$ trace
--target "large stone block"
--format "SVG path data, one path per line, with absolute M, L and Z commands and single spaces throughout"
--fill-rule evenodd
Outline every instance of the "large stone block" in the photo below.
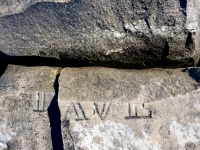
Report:
M 96 65 L 113 66 L 117 67 L 123 65 L 130 67 L 175 66 L 191 66 L 197 64 L 199 60 L 199 22 L 199 10 L 200 2 L 197 0 L 133 0 L 116 1 L 106 0 L 92 0 L 88 1 L 84 0 L 77 0 L 69 1 L 63 0 L 69 3 L 42 2 L 35 4 L 18 14 L 7 15 L 0 18 L 0 49 L 2 53 L 11 56 L 34 56 L 47 57 L 61 59 L 63 64 L 76 60 L 78 62 L 83 62 L 87 64 Z M 38 1 L 28 1 L 25 3 L 21 0 L 19 6 L 25 5 L 24 7 Z
M 199 85 L 200 77 L 199 72 L 199 68 L 177 69 L 175 70 L 171 69 L 161 70 L 163 69 L 133 70 L 121 70 L 105 68 L 64 68 L 61 73 L 59 80 L 59 95 L 58 102 L 61 113 L 62 133 L 65 150 L 71 149 L 96 150 L 136 149 L 139 150 L 149 149 L 166 150 L 172 149 L 177 150 L 196 149 L 200 149 L 200 121 L 199 114 L 200 108 L 199 106 L 200 102 L 199 98 L 200 94 Z
M 55 67 L 28 67 L 22 66 L 8 65 L 7 69 L 3 75 L 0 79 L 0 138 L 0 149 L 7 148 L 11 150 L 52 150 L 52 137 L 54 128 L 53 124 L 50 125 L 52 122 L 52 112 L 55 113 L 57 108 L 53 108 L 56 100 L 56 95 L 54 87 L 54 83 L 59 72 L 59 68 Z M 59 123 L 60 122 L 56 120 Z

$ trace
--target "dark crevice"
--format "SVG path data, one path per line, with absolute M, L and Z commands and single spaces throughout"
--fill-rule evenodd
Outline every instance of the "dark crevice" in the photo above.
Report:
M 148 19 L 144 19 L 145 22 L 149 30 L 150 34 L 152 34 L 152 32 Z
M 8 64 L 5 60 L 5 58 L 8 56 L 4 54 L 5 53 L 0 52 L 0 77 L 1 77 L 6 69 Z
M 52 58 L 36 56 L 11 56 L 4 54 L 6 53 L 0 52 L 0 60 L 5 63 L 8 64 L 22 65 L 31 66 L 46 66 L 44 65 L 49 66 L 60 66 L 60 60 L 56 58 Z
M 8 64 L 5 62 L 1 60 L 0 61 L 0 77 L 1 77 L 6 69 Z
M 188 68 L 181 70 L 184 72 L 188 72 L 189 76 L 192 77 L 200 86 L 200 68 Z
M 187 0 L 179 0 L 180 6 L 182 9 L 183 10 L 181 10 L 184 16 L 188 15 L 187 14 L 186 12 L 187 4 Z M 186 21 L 186 20 L 185 19 L 185 21 Z
M 57 75 L 54 83 L 55 94 L 49 107 L 48 108 L 48 114 L 50 122 L 51 131 L 51 135 L 52 143 L 53 150 L 64 150 L 63 145 L 62 136 L 61 125 L 61 121 L 60 110 L 58 104 L 58 95 L 59 85 L 58 81 L 59 75 Z
M 144 19 L 145 22 L 149 30 L 150 29 L 151 29 L 148 19 Z
M 186 42 L 185 47 L 190 49 L 193 48 L 194 42 L 192 37 L 192 33 L 190 32 L 188 32 L 188 36 Z
M 132 35 L 132 31 L 128 29 L 123 26 L 123 29 L 127 34 Z
M 0 60 L 2 65 L 1 72 L 3 73 L 8 63 L 9 64 L 19 65 L 30 66 L 45 66 L 66 67 L 89 67 L 93 66 L 100 67 L 98 66 L 105 67 L 113 68 L 126 69 L 138 69 L 159 68 L 172 68 L 189 67 L 194 65 L 194 60 L 191 58 L 180 60 L 179 61 L 165 60 L 167 57 L 169 49 L 168 43 L 166 41 L 162 57 L 163 58 L 159 61 L 146 62 L 144 63 L 149 65 L 144 65 L 140 63 L 141 64 L 126 63 L 114 61 L 100 61 L 102 60 L 97 61 L 93 61 L 85 59 L 78 58 L 76 59 L 66 59 L 65 56 L 61 56 L 60 59 L 48 57 L 32 56 L 11 56 L 7 55 L 2 52 L 0 52 Z M 186 43 L 190 43 L 189 46 L 190 50 L 194 45 L 192 40 L 189 35 Z M 192 59 L 192 64 L 191 62 Z
M 162 60 L 166 60 L 168 55 L 169 55 L 169 44 L 166 40 L 165 43 L 165 44 L 163 53 L 161 57 Z
M 181 8 L 186 9 L 187 4 L 187 0 L 179 0 Z

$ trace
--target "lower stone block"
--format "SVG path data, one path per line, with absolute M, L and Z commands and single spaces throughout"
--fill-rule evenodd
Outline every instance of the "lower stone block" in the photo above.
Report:
M 200 90 L 197 83 L 192 77 L 190 70 L 176 69 L 168 69 L 164 70 L 160 69 L 146 70 L 123 70 L 104 68 L 95 68 L 66 68 L 62 70 L 59 80 L 59 97 L 58 101 L 61 113 L 62 133 L 65 150 L 71 149 L 90 150 L 122 150 L 129 149 L 146 150 L 153 149 L 151 150 L 188 149 L 196 149 L 200 148 L 200 119 L 199 115 L 200 107 Z

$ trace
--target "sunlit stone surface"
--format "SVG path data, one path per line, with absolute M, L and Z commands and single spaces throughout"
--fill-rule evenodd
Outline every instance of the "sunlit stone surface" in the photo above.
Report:
M 59 79 L 59 97 L 58 101 L 61 114 L 62 130 L 64 146 L 66 150 L 71 148 L 88 150 L 99 149 L 109 150 L 122 149 L 180 149 L 196 148 L 200 147 L 199 142 L 200 128 L 199 119 L 200 102 L 199 100 L 200 92 L 198 84 L 200 78 L 198 68 L 182 69 L 171 69 L 123 70 L 104 68 L 92 68 L 64 68 Z

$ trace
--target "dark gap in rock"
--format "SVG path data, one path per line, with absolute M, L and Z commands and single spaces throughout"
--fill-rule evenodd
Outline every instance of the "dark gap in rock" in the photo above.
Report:
M 47 57 L 33 56 L 10 56 L 2 52 L 0 52 L 0 60 L 7 64 L 23 65 L 30 66 L 60 66 L 60 60 L 56 58 Z
M 8 64 L 2 60 L 0 60 L 0 77 L 1 77 L 6 69 Z
M 148 19 L 144 19 L 145 22 L 148 28 L 150 33 L 152 34 L 151 28 L 149 23 Z
M 148 28 L 151 29 L 150 25 L 149 24 L 148 19 L 144 19 L 145 22 Z
M 200 60 L 197 65 L 197 67 L 200 67 Z
M 190 67 L 194 65 L 194 59 L 190 59 L 190 58 L 177 61 L 169 60 L 165 60 L 164 58 L 166 58 L 168 54 L 168 44 L 166 43 L 162 57 L 162 59 L 159 61 L 145 62 L 146 66 L 142 64 L 125 63 L 121 62 L 113 61 L 95 61 L 84 59 L 76 58 L 78 59 L 69 59 L 65 58 L 65 54 L 63 54 L 60 58 L 60 59 L 48 57 L 32 56 L 11 56 L 7 55 L 2 52 L 0 52 L 0 61 L 4 62 L 4 66 L 2 62 L 2 68 L 4 68 L 1 72 L 3 73 L 5 68 L 6 68 L 7 64 L 21 65 L 28 66 L 41 66 L 70 67 L 93 67 L 91 66 L 100 67 L 118 68 L 121 69 L 139 69 L 158 68 L 175 68 L 186 67 Z M 189 44 L 191 49 L 191 47 L 195 44 L 191 43 L 193 44 Z M 188 41 L 192 41 L 189 38 Z
M 51 135 L 53 150 L 64 150 L 63 145 L 62 136 L 61 125 L 61 121 L 60 110 L 58 104 L 58 99 L 59 85 L 58 81 L 59 75 L 57 75 L 54 83 L 55 94 L 49 107 L 48 108 L 48 114 L 50 122 L 51 131 Z
M 1 77 L 6 69 L 8 64 L 7 63 L 4 59 L 1 59 L 1 58 L 5 58 L 6 56 L 4 53 L 0 52 L 0 76 Z
M 163 60 L 167 59 L 167 57 L 169 54 L 169 44 L 166 40 L 165 43 L 165 44 L 163 53 L 161 57 L 162 61 Z
M 192 77 L 200 86 L 200 69 L 198 68 L 188 68 L 181 70 L 184 72 L 188 72 L 189 76 Z
M 187 4 L 187 0 L 179 0 L 181 8 L 186 9 Z
M 192 36 L 192 33 L 190 32 L 188 32 L 188 36 L 186 42 L 185 47 L 190 49 L 191 48 L 192 48 L 194 44 Z
M 127 34 L 132 35 L 132 31 L 128 29 L 123 26 L 123 29 Z
M 167 58 L 168 54 L 167 45 L 166 46 L 165 52 L 163 55 L 164 58 L 166 57 L 166 59 L 163 59 L 159 60 L 161 61 L 149 62 L 145 62 L 146 66 L 142 64 L 137 64 L 125 63 L 113 61 L 97 61 L 81 60 L 81 61 L 73 59 L 63 59 L 61 65 L 62 63 L 62 67 L 99 67 L 117 68 L 120 69 L 137 69 L 141 70 L 141 69 L 158 68 L 181 68 L 194 66 L 194 62 L 195 62 L 193 58 L 189 58 L 177 61 L 169 60 Z
M 111 68 L 128 69 L 144 69 L 149 67 L 139 64 L 124 63 L 113 61 L 93 61 L 85 60 L 69 59 L 62 59 L 62 67 L 107 67 Z
M 28 66 L 60 66 L 60 60 L 55 58 L 44 57 L 34 56 L 9 56 L 8 60 L 7 61 L 8 64 L 25 65 Z

